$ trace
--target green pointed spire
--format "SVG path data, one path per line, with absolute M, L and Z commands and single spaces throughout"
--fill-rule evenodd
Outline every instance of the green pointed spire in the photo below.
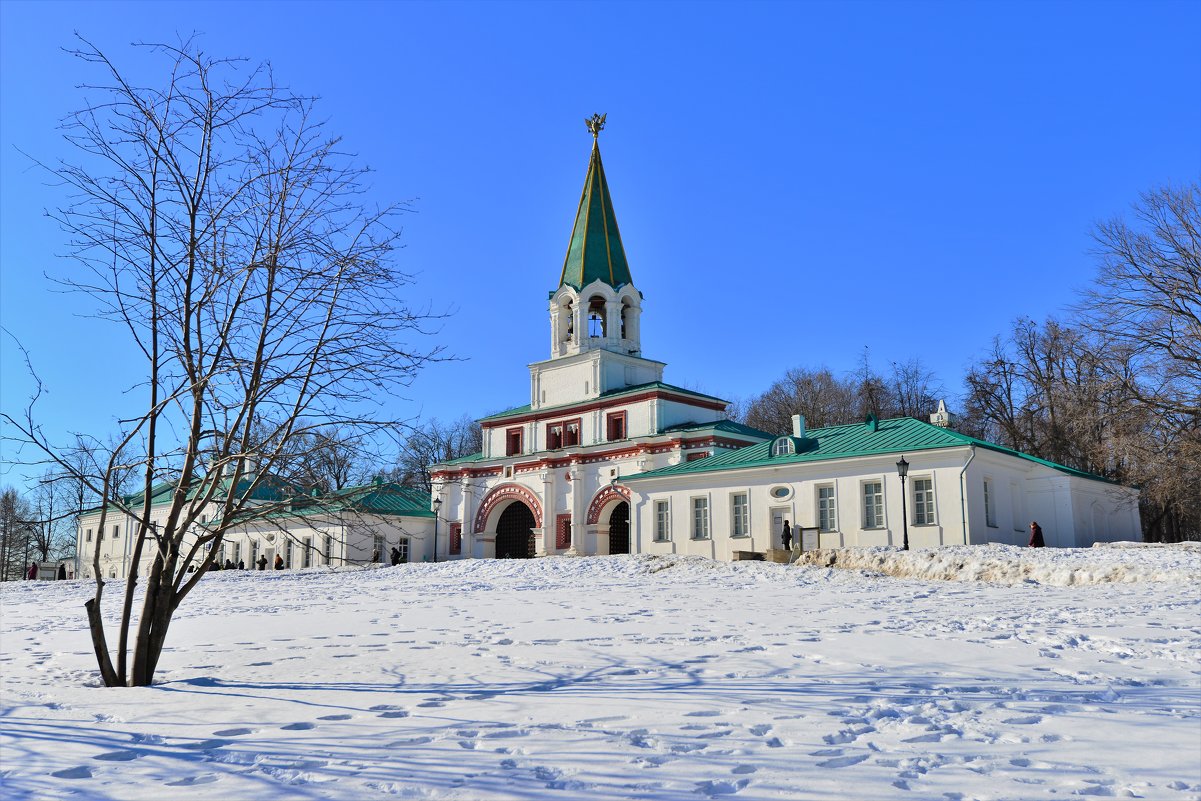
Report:
M 598 142 L 599 133 L 605 122 L 605 115 L 594 115 L 586 121 L 594 139 L 586 178 L 560 282 L 580 289 L 598 279 L 616 289 L 632 281 L 603 168 Z

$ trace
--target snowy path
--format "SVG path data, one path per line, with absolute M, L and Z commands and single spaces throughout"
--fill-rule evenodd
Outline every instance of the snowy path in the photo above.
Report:
M 5 799 L 357 799 L 372 797 L 455 799 L 667 799 L 733 795 L 745 799 L 1041 799 L 1080 795 L 1201 799 L 1201 593 L 1196 582 L 1150 582 L 1069 587 L 905 580 L 845 571 L 638 557 L 403 566 L 372 571 L 214 574 L 180 610 L 155 688 L 96 689 L 81 604 L 89 589 L 75 582 L 5 585 L 0 663 L 4 677 L 0 739 L 0 789 Z M 1201 570 L 1198 554 L 1185 557 L 1185 570 Z

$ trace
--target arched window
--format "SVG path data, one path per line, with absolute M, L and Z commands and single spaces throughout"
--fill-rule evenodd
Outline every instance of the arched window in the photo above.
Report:
M 772 452 L 773 456 L 778 456 L 791 455 L 796 453 L 796 445 L 795 440 L 791 437 L 779 437 L 773 444 Z
M 588 335 L 592 338 L 604 338 L 607 334 L 606 330 L 605 311 L 605 300 L 600 296 L 594 296 L 589 300 L 588 311 Z
M 573 305 L 569 299 L 563 308 L 561 313 L 566 315 L 566 321 L 564 341 L 571 342 L 574 336 L 574 310 Z

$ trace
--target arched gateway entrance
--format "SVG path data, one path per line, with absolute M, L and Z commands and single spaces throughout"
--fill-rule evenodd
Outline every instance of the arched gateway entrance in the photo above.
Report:
M 609 554 L 630 554 L 630 527 L 629 522 L 630 508 L 628 502 L 623 501 L 615 506 L 609 517 Z
M 507 506 L 501 514 L 496 527 L 495 555 L 497 559 L 516 558 L 532 558 L 535 554 L 535 540 L 532 530 L 537 525 L 534 513 L 522 501 L 514 501 Z

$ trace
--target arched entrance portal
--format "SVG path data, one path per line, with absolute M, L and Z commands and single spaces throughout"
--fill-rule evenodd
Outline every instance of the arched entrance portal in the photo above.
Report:
M 609 554 L 630 554 L 630 531 L 629 520 L 630 508 L 628 502 L 623 501 L 615 506 L 609 518 Z
M 537 525 L 534 513 L 522 501 L 514 501 L 502 512 L 496 528 L 495 554 L 497 559 L 514 558 L 532 558 L 535 553 L 535 544 L 532 529 Z

